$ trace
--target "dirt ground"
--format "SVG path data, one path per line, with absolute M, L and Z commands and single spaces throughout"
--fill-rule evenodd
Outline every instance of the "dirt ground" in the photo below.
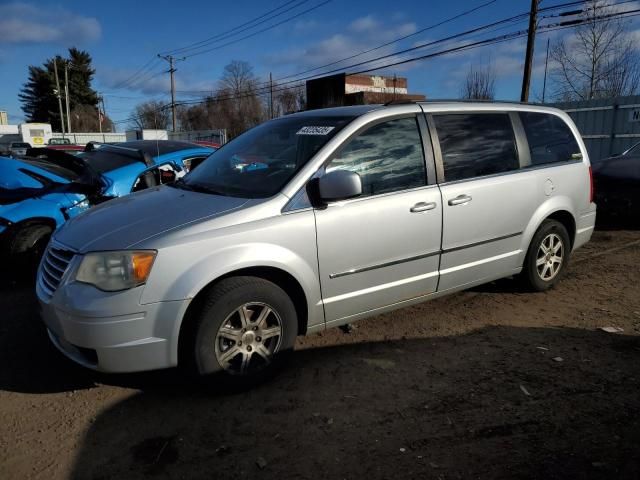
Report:
M 196 390 L 171 371 L 112 376 L 96 374 L 68 362 L 50 346 L 35 312 L 35 300 L 30 288 L 5 285 L 0 294 L 0 478 L 78 478 L 239 479 L 243 478 L 436 479 L 498 478 L 503 479 L 640 479 L 640 231 L 597 231 L 592 242 L 574 254 L 569 272 L 557 289 L 539 294 L 523 293 L 507 280 L 360 322 L 350 335 L 334 330 L 300 340 L 290 366 L 271 382 L 249 392 L 213 395 Z M 597 328 L 619 326 L 625 332 L 608 335 Z

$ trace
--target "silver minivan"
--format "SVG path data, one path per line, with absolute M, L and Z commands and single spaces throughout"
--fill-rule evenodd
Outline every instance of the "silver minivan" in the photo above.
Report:
M 572 251 L 591 239 L 596 215 L 587 151 L 573 122 L 563 111 L 539 106 L 499 103 L 429 102 L 335 108 L 299 113 L 266 122 L 240 136 L 211 155 L 198 168 L 177 182 L 107 202 L 69 221 L 55 232 L 41 263 L 36 287 L 42 315 L 52 341 L 65 355 L 90 368 L 110 372 L 129 372 L 180 366 L 196 374 L 242 382 L 261 380 L 292 350 L 296 336 L 316 332 L 505 277 L 518 276 L 533 292 L 551 288 L 565 272 Z

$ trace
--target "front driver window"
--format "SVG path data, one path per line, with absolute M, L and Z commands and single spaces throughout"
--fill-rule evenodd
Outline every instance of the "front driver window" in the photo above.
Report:
M 357 173 L 361 176 L 363 197 L 420 187 L 426 185 L 426 170 L 420 134 L 415 116 L 388 121 L 375 125 L 352 139 L 326 167 L 327 172 L 340 169 L 349 170 Z

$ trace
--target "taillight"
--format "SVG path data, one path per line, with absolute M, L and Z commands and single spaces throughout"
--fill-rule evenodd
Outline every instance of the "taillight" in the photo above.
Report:
M 594 185 L 592 168 L 593 167 L 589 166 L 589 170 L 590 190 L 590 202 L 594 202 Z

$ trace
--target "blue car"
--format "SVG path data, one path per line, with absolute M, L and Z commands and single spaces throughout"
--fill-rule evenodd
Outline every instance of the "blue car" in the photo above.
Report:
M 12 265 L 21 265 L 23 260 L 29 263 L 27 270 L 36 265 L 53 231 L 67 220 L 99 203 L 147 188 L 171 182 L 194 168 L 214 151 L 214 149 L 184 142 L 143 140 L 114 144 L 88 144 L 84 152 L 77 156 L 45 148 L 29 150 L 25 157 L 17 158 L 0 157 L 0 257 L 8 256 Z

